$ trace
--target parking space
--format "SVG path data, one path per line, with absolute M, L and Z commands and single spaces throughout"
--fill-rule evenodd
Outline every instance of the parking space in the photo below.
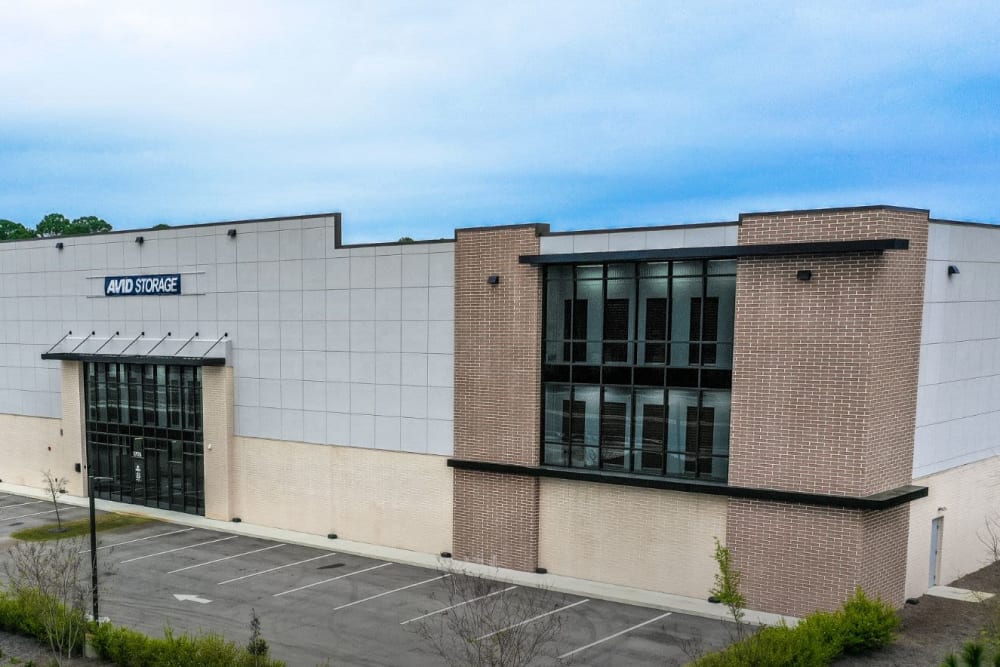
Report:
M 485 609 L 495 610 L 493 619 L 476 637 L 484 642 L 514 627 L 527 631 L 558 619 L 559 627 L 552 649 L 568 663 L 587 665 L 685 664 L 694 652 L 725 645 L 730 634 L 720 621 L 497 583 L 463 587 L 458 574 L 263 539 L 153 521 L 123 532 L 101 533 L 99 547 L 103 571 L 112 573 L 101 579 L 102 615 L 158 636 L 167 624 L 178 631 L 215 630 L 240 643 L 248 637 L 251 608 L 257 613 L 274 655 L 293 665 L 340 664 L 363 665 L 440 665 L 441 661 L 415 631 L 419 626 L 442 628 L 455 618 L 474 618 Z M 0 525 L 5 536 L 15 523 L 46 522 L 52 504 L 11 496 L 0 498 Z M 86 516 L 86 510 L 67 508 L 67 515 Z

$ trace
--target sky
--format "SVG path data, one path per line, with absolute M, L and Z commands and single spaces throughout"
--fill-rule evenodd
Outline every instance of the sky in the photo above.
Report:
M 1000 5 L 994 0 L 737 2 L 548 0 L 544 2 L 227 1 L 0 0 L 0 216 L 32 226 L 46 214 L 98 215 L 119 229 L 342 211 L 346 243 L 450 237 L 455 227 L 546 221 L 559 230 L 734 220 L 742 212 L 879 204 L 928 208 L 936 218 L 1000 223 Z

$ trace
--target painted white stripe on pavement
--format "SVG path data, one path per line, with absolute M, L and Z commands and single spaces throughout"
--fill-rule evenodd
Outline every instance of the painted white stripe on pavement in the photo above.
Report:
M 526 620 L 506 627 L 491 633 L 476 638 L 476 641 L 480 641 L 509 630 L 535 621 L 545 617 L 585 603 L 589 602 L 589 599 L 584 599 L 536 616 Z
M 123 564 L 176 552 L 188 549 L 233 539 L 235 539 L 239 536 L 230 536 L 195 544 L 146 555 L 133 558 L 122 561 L 118 564 Z
M 656 617 L 613 634 L 558 656 L 560 660 L 600 644 L 657 621 L 671 615 L 671 612 L 667 612 Z
M 415 617 L 404 621 L 399 624 L 402 625 L 448 611 L 452 609 L 503 593 L 517 588 L 517 586 L 511 586 L 504 589 L 492 592 L 488 594 L 471 599 L 463 602 Z
M 28 514 L 22 515 L 14 517 L 0 517 L 0 520 L 6 521 L 35 516 L 54 513 L 57 511 L 55 510 L 51 510 L 47 511 Z
M 291 593 L 334 581 L 391 565 L 393 563 L 382 563 L 382 564 L 334 577 L 278 593 L 274 594 L 273 597 L 281 596 L 286 594 Z
M 0 510 L 7 509 L 7 508 L 16 507 L 46 502 L 50 501 L 39 500 L 34 501 L 0 506 Z
M 234 555 L 220 558 L 205 562 L 181 568 L 169 572 L 166 574 L 172 574 L 224 561 L 277 548 L 287 545 L 282 543 L 280 544 L 274 545 Z
M 195 529 L 191 527 L 153 535 L 135 539 L 116 543 L 108 545 L 99 546 L 96 550 L 110 549 L 122 545 L 143 541 L 194 530 Z M 81 553 L 89 553 L 91 549 L 81 550 Z
M 419 586 L 428 583 L 450 577 L 450 573 L 395 589 L 387 591 L 352 602 L 334 608 L 335 611 L 359 604 L 397 592 Z
M 279 566 L 267 569 L 262 571 L 241 576 L 218 583 L 218 585 L 228 584 L 248 578 L 272 572 L 278 570 L 297 565 L 336 555 L 335 551 L 319 556 Z

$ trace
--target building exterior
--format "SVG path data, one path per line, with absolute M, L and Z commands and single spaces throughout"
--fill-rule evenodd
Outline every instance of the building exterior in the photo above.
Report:
M 984 528 L 1000 514 L 1000 227 L 930 219 L 926 210 L 879 206 L 741 215 L 737 222 L 568 233 L 537 225 L 458 229 L 451 240 L 345 246 L 339 213 L 0 243 L 0 480 L 39 487 L 44 469 L 69 479 L 69 493 L 86 496 L 86 475 L 113 477 L 97 494 L 113 500 L 429 553 L 451 552 L 456 559 L 701 598 L 713 586 L 715 538 L 732 548 L 751 608 L 796 615 L 837 605 L 858 585 L 896 604 L 985 564 Z

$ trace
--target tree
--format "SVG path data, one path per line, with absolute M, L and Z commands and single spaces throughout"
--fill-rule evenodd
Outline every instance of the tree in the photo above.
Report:
M 88 546 L 82 538 L 36 542 L 18 542 L 10 548 L 3 566 L 7 578 L 6 589 L 18 602 L 21 608 L 32 614 L 41 631 L 40 635 L 58 655 L 68 657 L 79 652 L 82 647 L 86 630 L 86 605 L 92 594 L 85 566 L 89 561 Z
M 37 235 L 43 237 L 88 234 L 111 231 L 111 225 L 104 220 L 95 216 L 83 216 L 70 221 L 67 217 L 59 213 L 50 213 L 39 222 L 36 228 Z
M 554 595 L 547 589 L 514 591 L 517 587 L 472 575 L 452 567 L 447 569 L 450 576 L 445 580 L 447 588 L 443 608 L 426 614 L 417 620 L 413 628 L 450 667 L 525 667 L 529 665 L 560 664 L 555 642 L 561 630 L 561 616 L 553 611 L 559 608 Z
M 15 240 L 33 238 L 36 236 L 35 231 L 30 229 L 19 223 L 10 220 L 0 219 L 0 240 Z
M 95 216 L 84 216 L 75 219 L 71 222 L 65 234 L 88 234 L 105 232 L 113 230 L 111 225 L 104 220 Z
M 49 469 L 43 472 L 43 479 L 52 501 L 57 520 L 57 531 L 62 533 L 61 516 L 58 500 L 58 496 L 66 492 L 67 479 L 54 476 Z
M 63 215 L 58 213 L 50 213 L 41 220 L 36 227 L 36 232 L 38 236 L 43 237 L 62 235 L 70 224 L 70 220 Z

